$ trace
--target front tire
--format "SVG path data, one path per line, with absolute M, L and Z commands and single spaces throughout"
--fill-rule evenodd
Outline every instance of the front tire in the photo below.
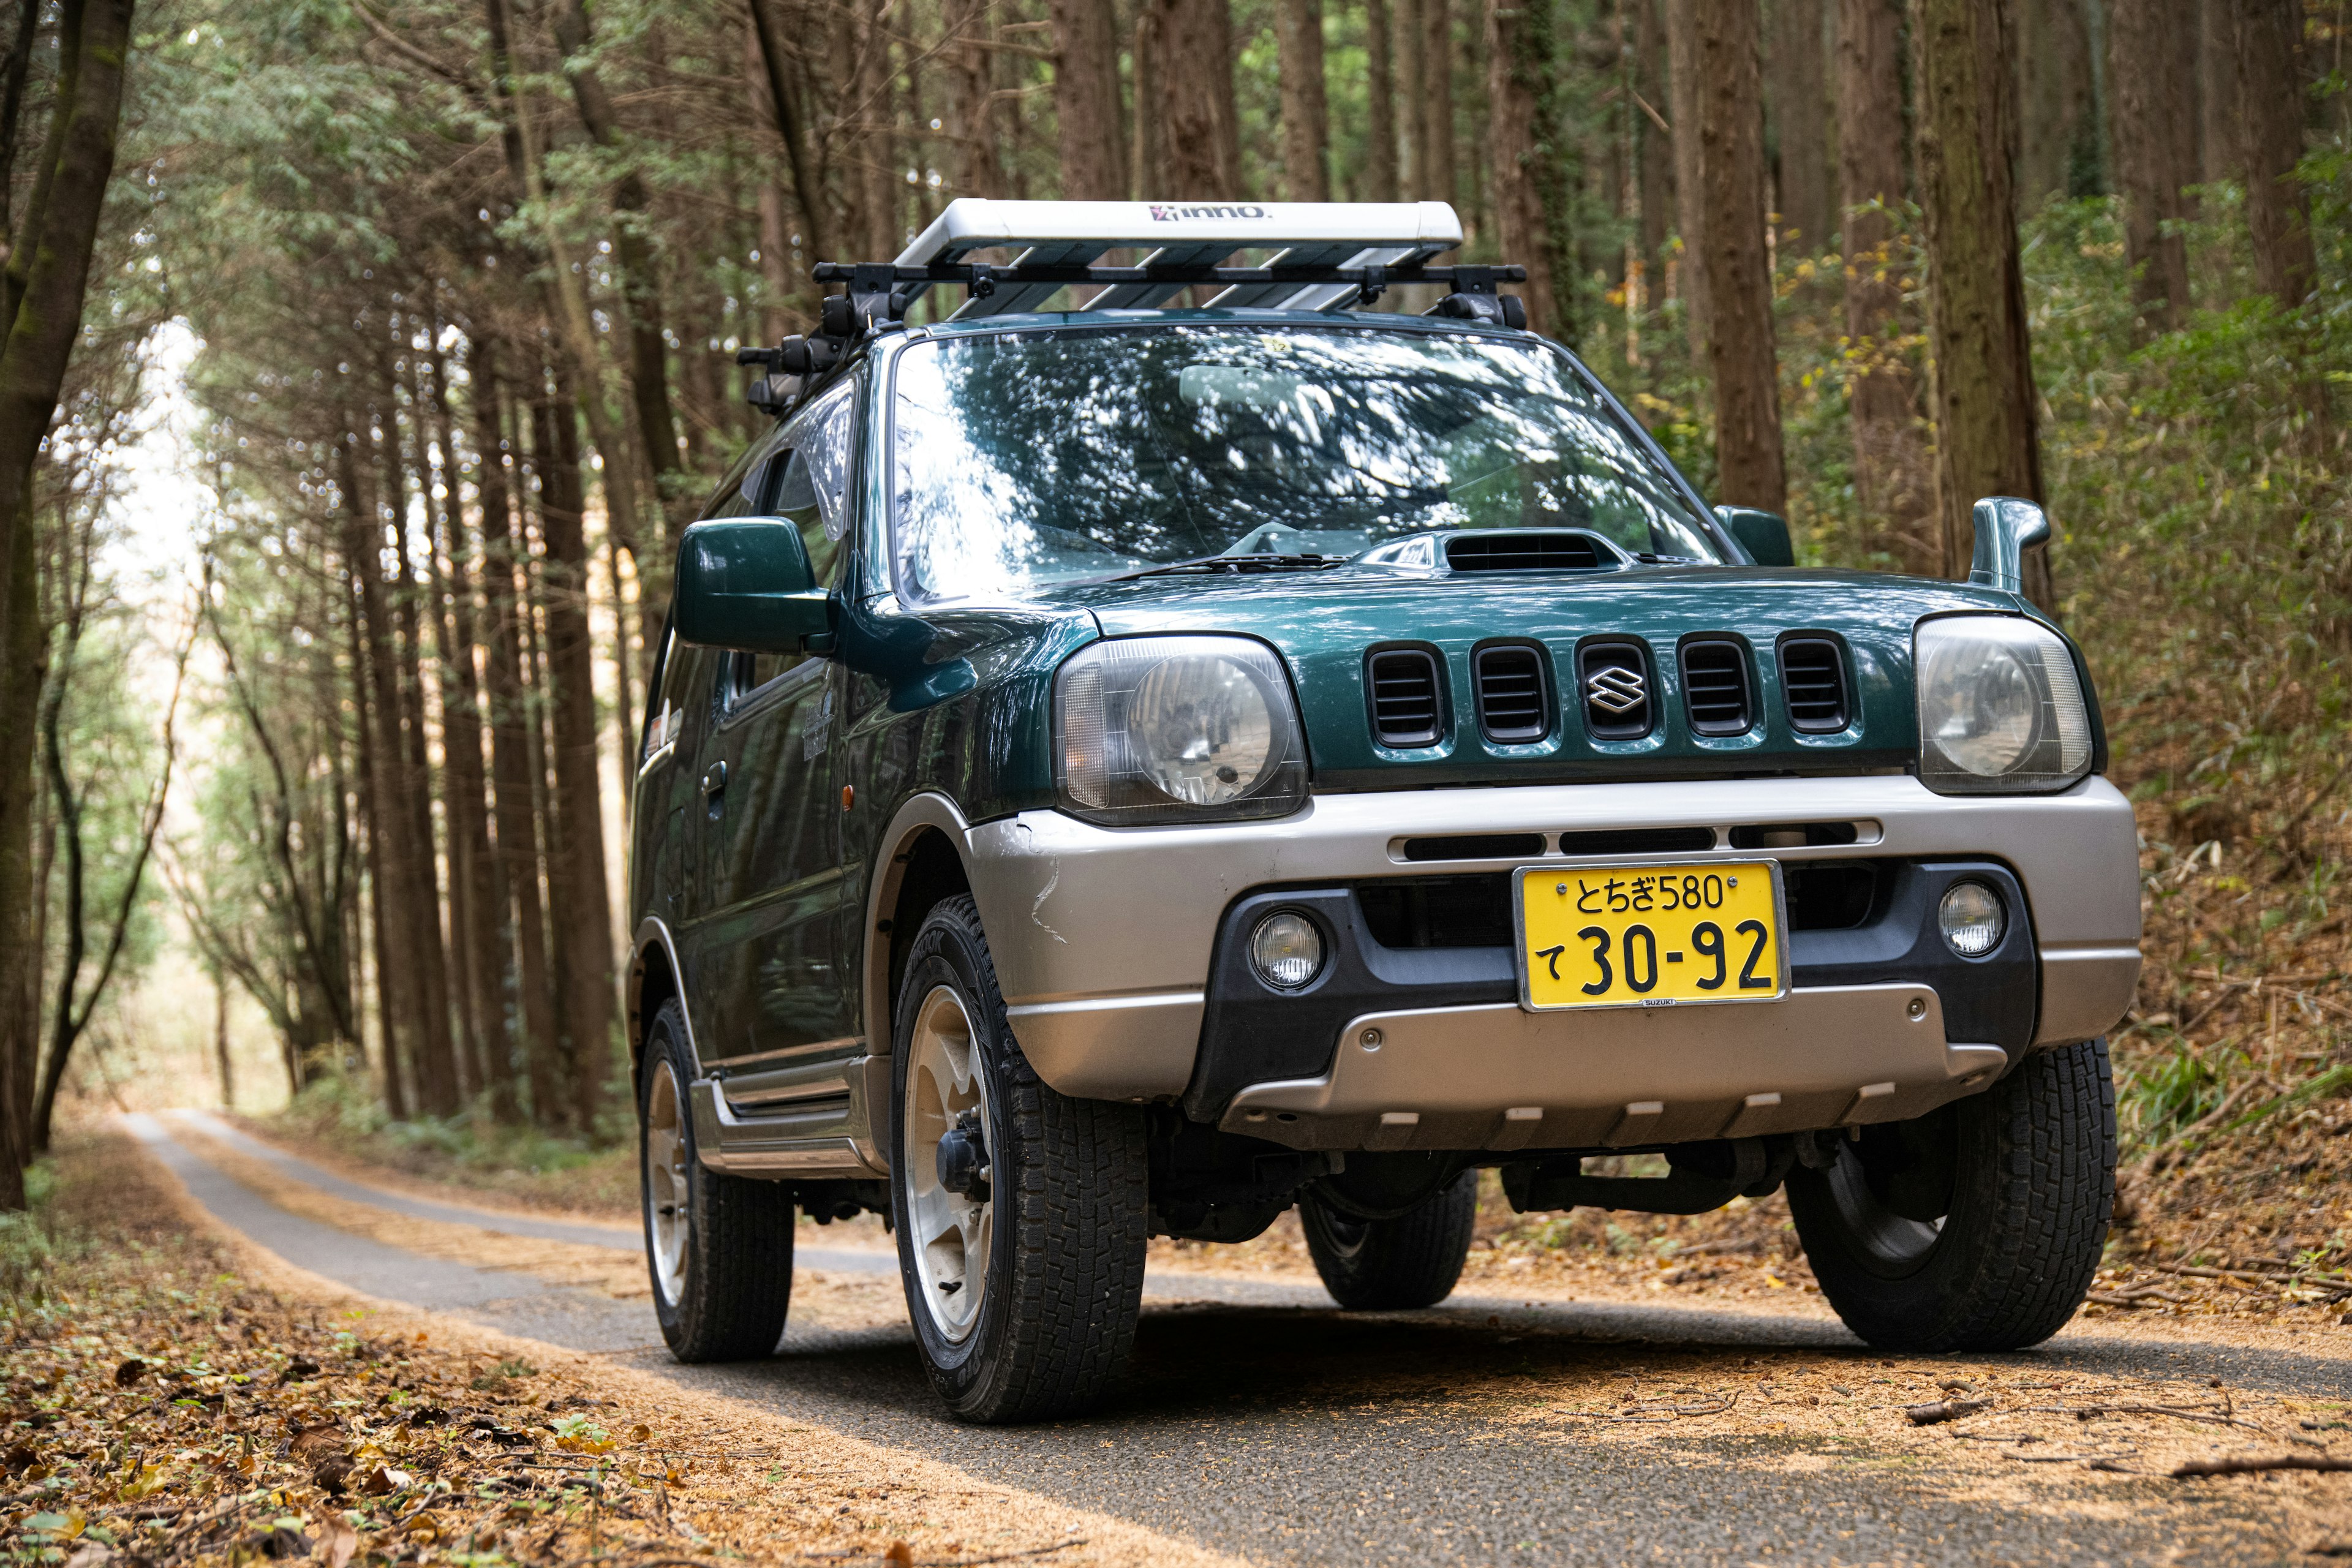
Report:
M 776 1183 L 724 1175 L 703 1167 L 697 1155 L 687 1088 L 694 1079 L 682 1012 L 674 998 L 658 1009 L 648 1033 L 639 1085 L 642 1207 L 654 1300 L 661 1331 L 676 1360 L 690 1363 L 760 1359 L 772 1352 L 781 1339 L 789 1307 L 793 1257 L 793 1211 L 787 1191 Z
M 2106 1042 L 2096 1040 L 2031 1056 L 1992 1089 L 1913 1122 L 1864 1130 L 1863 1141 L 1839 1140 L 1837 1160 L 1826 1169 L 1794 1171 L 1787 1185 L 1797 1231 L 1825 1298 L 1855 1333 L 1877 1349 L 1927 1352 L 2011 1351 L 2044 1341 L 2072 1318 L 2091 1285 L 2107 1236 L 2114 1197 L 2117 1129 Z
M 1100 1403 L 1129 1357 L 1139 1317 L 1148 1232 L 1144 1119 L 1137 1108 L 1065 1098 L 1035 1076 L 1012 1034 L 975 904 L 968 896 L 937 905 L 913 939 L 894 1012 L 892 1202 L 902 1277 L 919 1347 L 934 1385 L 954 1416 L 978 1424 L 1030 1421 L 1077 1414 Z
M 1299 1199 L 1300 1217 L 1310 1256 L 1329 1293 L 1344 1310 L 1412 1310 L 1432 1306 L 1450 1296 L 1459 1279 L 1474 1234 L 1478 1173 L 1468 1170 L 1400 1216 L 1370 1221 L 1349 1215 L 1310 1193 Z

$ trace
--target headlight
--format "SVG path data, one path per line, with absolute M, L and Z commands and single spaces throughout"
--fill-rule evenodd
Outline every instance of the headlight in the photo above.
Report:
M 1920 777 L 1931 789 L 1943 794 L 2010 793 L 2064 787 L 2087 772 L 2093 747 L 2086 703 L 2069 649 L 2057 632 L 2022 616 L 1949 616 L 1924 622 L 1916 629 L 1916 664 L 1920 734 Z
M 1088 646 L 1064 664 L 1056 683 L 1055 724 L 1061 791 L 1066 809 L 1092 820 L 1117 825 L 1274 816 L 1294 811 L 1305 799 L 1307 773 L 1296 710 L 1282 666 L 1266 646 L 1238 637 L 1176 636 L 1109 640 Z

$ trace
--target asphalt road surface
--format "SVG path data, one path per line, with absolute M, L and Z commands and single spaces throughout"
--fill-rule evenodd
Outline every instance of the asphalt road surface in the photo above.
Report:
M 422 1219 L 635 1253 L 634 1228 L 512 1215 L 386 1193 L 278 1152 L 198 1113 L 131 1118 L 131 1131 L 218 1221 L 300 1267 L 363 1292 L 649 1370 L 686 1384 L 1261 1563 L 1875 1563 L 2311 1562 L 2313 1500 L 2352 1519 L 2352 1475 L 2295 1477 L 2297 1512 L 2275 1505 L 2286 1488 L 2011 1466 L 2018 1486 L 1957 1438 L 1948 1451 L 1974 1464 L 1959 1479 L 1919 1443 L 1864 1384 L 1917 1385 L 1922 1363 L 1875 1359 L 1832 1321 L 1736 1309 L 1458 1297 L 1427 1312 L 1343 1315 L 1312 1281 L 1152 1272 L 1130 1381 L 1101 1416 L 1032 1428 L 970 1428 L 945 1420 L 918 1365 L 901 1309 L 858 1328 L 791 1326 L 775 1357 L 757 1364 L 685 1368 L 667 1359 L 646 1303 L 548 1284 L 526 1272 L 422 1256 L 290 1213 L 205 1160 L 206 1137 L 331 1196 Z M 2158 1337 L 2079 1324 L 2035 1352 L 1934 1363 L 1934 1370 L 1995 1381 L 2030 1377 L 2184 1385 L 2219 1378 L 2245 1399 L 2352 1400 L 2352 1354 L 2321 1353 L 2328 1339 Z M 1572 1414 L 1618 1387 L 1673 1397 L 1787 1369 L 1789 1378 L 1827 1373 L 1861 1394 L 1853 1419 L 1664 1425 Z M 842 1277 L 896 1275 L 891 1253 L 802 1243 L 797 1267 Z

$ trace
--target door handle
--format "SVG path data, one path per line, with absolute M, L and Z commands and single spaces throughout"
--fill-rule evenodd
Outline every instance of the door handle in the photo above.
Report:
M 723 760 L 715 763 L 709 770 L 703 774 L 700 783 L 700 791 L 706 797 L 719 793 L 724 789 L 727 776 L 727 765 Z

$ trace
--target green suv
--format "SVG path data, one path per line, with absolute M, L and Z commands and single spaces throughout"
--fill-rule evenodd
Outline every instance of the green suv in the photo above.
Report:
M 1523 326 L 1507 269 L 1433 264 L 1460 236 L 1447 207 L 957 203 L 894 265 L 834 268 L 822 332 L 759 352 L 753 401 L 777 416 L 683 539 L 633 802 L 629 1016 L 642 1123 L 646 1240 L 662 1331 L 682 1360 L 764 1356 L 777 1346 L 789 1301 L 795 1210 L 823 1222 L 876 1211 L 892 1226 L 919 1352 L 950 1410 L 977 1422 L 1051 1417 L 1101 1399 L 1131 1346 L 1150 1237 L 1246 1241 L 1295 1205 L 1323 1281 L 1344 1308 L 1425 1308 L 1454 1288 L 1470 1242 L 1478 1171 L 1493 1167 L 1516 1207 L 1692 1214 L 1783 1189 L 1823 1294 L 1865 1342 L 1923 1352 L 2018 1348 L 2055 1332 L 2088 1289 L 2110 1220 L 2116 1136 L 2105 1032 L 2131 1003 L 2139 964 L 2137 840 L 2080 651 L 2020 594 L 2021 555 L 2049 532 L 2037 508 L 1996 498 L 1977 505 L 1977 567 L 1966 584 L 1796 569 L 1778 518 L 1709 506 L 1587 368 Z M 1447 290 L 1425 315 L 1362 308 L 1403 283 Z M 913 302 L 944 285 L 967 292 L 950 318 L 910 326 Z M 1654 1176 L 1586 1173 L 1593 1157 L 1662 1154 Z

